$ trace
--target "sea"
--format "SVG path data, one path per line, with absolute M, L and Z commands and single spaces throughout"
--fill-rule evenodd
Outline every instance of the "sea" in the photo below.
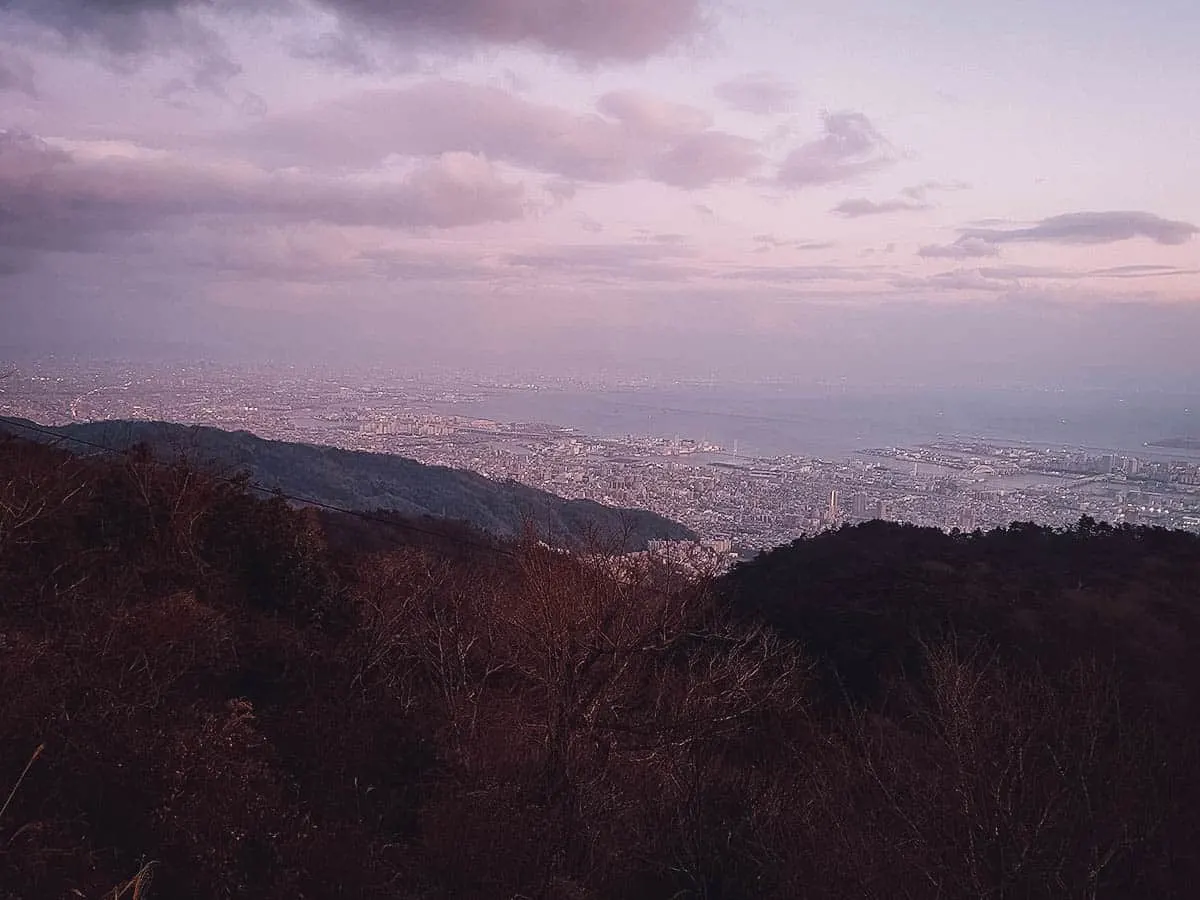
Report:
M 1112 451 L 1149 458 L 1198 458 L 1196 451 L 1148 447 L 1152 441 L 1200 437 L 1200 395 L 1162 391 L 1065 391 L 1016 388 L 859 388 L 789 385 L 678 384 L 614 389 L 493 389 L 472 400 L 442 406 L 444 412 L 506 422 L 534 422 L 567 427 L 601 438 L 640 436 L 705 440 L 747 456 L 768 457 L 790 455 L 838 460 L 869 448 L 913 446 L 952 436 L 986 438 L 993 442 Z

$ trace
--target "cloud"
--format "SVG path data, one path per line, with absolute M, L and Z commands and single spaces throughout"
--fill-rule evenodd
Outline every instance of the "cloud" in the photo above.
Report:
M 597 101 L 597 111 L 623 124 L 631 133 L 655 139 L 668 138 L 674 135 L 702 132 L 712 124 L 712 115 L 695 107 L 675 103 L 634 90 L 608 92 Z
M 659 53 L 700 28 L 703 19 L 701 0 L 607 0 L 603 3 L 574 0 L 313 0 L 312 5 L 334 16 L 348 35 L 367 35 L 403 48 L 428 42 L 528 45 L 590 64 L 607 60 L 638 60 Z M 304 14 L 308 5 L 288 0 L 264 4 L 258 0 L 67 0 L 5 0 L 5 10 L 24 15 L 75 43 L 89 41 L 116 55 L 138 55 L 178 38 L 180 29 L 199 31 L 193 12 L 214 10 L 223 14 L 249 13 Z M 341 56 L 359 64 L 353 53 L 346 58 L 334 44 L 331 59 Z
M 178 15 L 180 9 L 191 4 L 182 0 L 6 0 L 0 8 L 0 16 L 16 16 L 44 27 L 72 45 L 89 44 L 116 56 L 137 56 L 154 49 L 212 39 L 212 35 L 189 17 Z
M 718 182 L 735 180 L 746 176 L 758 168 L 761 162 L 755 142 L 737 136 L 715 132 L 707 132 L 685 137 L 675 142 L 651 162 L 645 172 L 653 179 L 672 186 L 691 189 L 704 187 Z
M 921 247 L 918 252 L 919 257 L 935 259 L 954 259 L 961 260 L 994 257 L 999 255 L 999 249 L 995 243 L 978 237 L 962 237 L 950 245 L 926 245 Z
M 1200 270 L 1194 269 L 1182 269 L 1174 266 L 1145 264 L 1132 264 L 1122 266 L 1105 268 L 1091 271 L 1088 274 L 1094 277 L 1117 278 L 1144 278 L 1200 274 Z
M 931 208 L 930 204 L 901 199 L 878 202 L 863 198 L 851 198 L 843 201 L 833 208 L 832 211 L 849 218 L 853 218 L 907 211 L 923 211 Z
M 1005 265 L 1001 266 L 982 267 L 977 271 L 986 278 L 1007 280 L 1026 279 L 1045 279 L 1062 280 L 1079 278 L 1086 274 L 1063 269 L 1047 267 L 1018 265 Z
M 314 37 L 298 39 L 292 43 L 291 53 L 297 59 L 317 62 L 341 70 L 360 75 L 372 74 L 382 68 L 380 60 L 373 54 L 364 41 L 343 30 L 335 30 Z M 393 58 L 393 67 L 402 71 L 412 69 L 415 61 L 401 54 L 399 59 Z
M 784 161 L 778 175 L 778 181 L 787 188 L 799 188 L 845 182 L 888 166 L 893 162 L 889 144 L 864 114 L 853 112 L 843 112 L 824 115 L 824 135 L 792 151 Z
M 1108 244 L 1141 237 L 1163 245 L 1179 245 L 1187 242 L 1191 237 L 1200 232 L 1200 228 L 1188 222 L 1169 220 L 1147 212 L 1114 211 L 1110 212 L 1083 212 L 1058 215 L 1044 219 L 1030 227 L 1013 229 L 979 228 L 966 229 L 962 233 L 964 239 L 978 239 L 992 244 L 1023 243 L 1046 243 L 1076 245 Z
M 0 93 L 11 92 L 24 94 L 30 97 L 37 97 L 37 91 L 34 71 L 32 65 L 28 61 L 12 52 L 0 48 Z
M 451 152 L 425 162 L 403 178 L 385 181 L 269 172 L 243 164 L 192 163 L 166 154 L 118 144 L 53 145 L 30 135 L 0 131 L 0 197 L 4 197 L 4 214 L 0 219 L 0 246 L 38 251 L 86 251 L 99 249 L 116 236 L 145 233 L 192 221 L 225 217 L 274 225 L 290 222 L 389 228 L 448 228 L 521 218 L 525 211 L 524 186 L 503 180 L 483 156 Z
M 924 182 L 904 188 L 900 193 L 904 196 L 917 201 L 925 201 L 928 195 L 933 192 L 955 192 L 969 190 L 972 185 L 961 181 L 948 181 L 929 180 Z
M 892 283 L 894 287 L 908 291 L 935 290 L 957 292 L 1010 292 L 1021 289 L 1019 282 L 1011 278 L 994 277 L 983 270 L 960 269 L 922 277 L 904 276 L 893 279 Z
M 620 282 L 680 282 L 700 273 L 698 267 L 682 264 L 696 255 L 690 247 L 677 241 L 652 241 L 641 243 L 564 245 L 534 251 L 509 254 L 502 261 L 515 270 L 524 270 L 538 278 L 564 278 L 576 283 L 610 284 Z
M 729 106 L 737 110 L 758 115 L 769 115 L 786 111 L 796 96 L 796 90 L 790 85 L 764 73 L 755 73 L 741 76 L 717 85 L 714 89 L 715 96 Z
M 1066 280 L 1079 280 L 1088 278 L 1125 279 L 1168 277 L 1200 274 L 1200 270 L 1179 268 L 1175 266 L 1147 264 L 1143 265 L 1133 264 L 1121 266 L 1090 270 L 1074 270 L 1048 267 L 1013 265 L 980 268 L 980 273 L 989 278 Z
M 783 240 L 772 234 L 758 234 L 753 237 L 753 241 L 757 246 L 754 252 L 759 253 L 769 252 L 775 249 L 784 248 L 805 251 L 811 251 L 829 249 L 835 246 L 832 242 L 804 240 Z
M 879 274 L 868 267 L 860 267 L 856 268 L 836 265 L 805 265 L 803 266 L 786 266 L 758 267 L 735 269 L 721 273 L 718 277 L 723 280 L 758 282 L 772 284 L 790 284 L 806 282 L 842 281 L 857 283 L 878 280 Z
M 404 89 L 367 91 L 303 113 L 263 120 L 243 136 L 252 151 L 275 165 L 369 168 L 393 155 L 428 156 L 454 151 L 476 152 L 496 160 L 581 182 L 614 183 L 645 177 L 676 186 L 693 188 L 748 175 L 762 164 L 753 141 L 708 128 L 708 117 L 699 110 L 631 91 L 609 94 L 600 99 L 597 112 L 581 114 L 528 100 L 496 87 L 433 79 Z
M 224 97 L 229 81 L 242 72 L 241 65 L 234 61 L 223 38 L 196 13 L 215 11 L 242 16 L 260 14 L 270 3 L 257 5 L 237 0 L 49 0 L 0 0 L 0 32 L 8 30 L 24 45 L 72 56 L 87 52 L 120 74 L 127 74 L 143 62 L 176 53 L 184 60 L 189 74 L 181 81 L 193 89 L 210 91 Z

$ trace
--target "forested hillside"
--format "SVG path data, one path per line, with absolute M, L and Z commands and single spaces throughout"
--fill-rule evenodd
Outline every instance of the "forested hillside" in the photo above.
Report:
M 1200 538 L 1085 522 L 1063 533 L 1026 525 L 972 536 L 875 523 L 807 539 L 756 558 L 715 583 L 661 571 L 615 580 L 586 560 L 526 542 L 501 542 L 455 526 L 354 520 L 255 496 L 243 482 L 140 454 L 84 458 L 31 442 L 0 439 L 0 897 L 291 898 L 1125 898 L 1191 897 L 1199 880 L 1200 756 L 1196 726 Z
M 126 449 L 142 443 L 164 460 L 182 455 L 208 468 L 247 474 L 259 485 L 334 506 L 360 511 L 387 510 L 406 516 L 427 516 L 462 521 L 492 534 L 512 538 L 530 529 L 552 545 L 572 547 L 599 545 L 631 550 L 644 548 L 649 540 L 681 540 L 695 537 L 687 528 L 649 511 L 612 508 L 589 500 L 570 500 L 511 481 L 497 482 L 468 471 L 427 465 L 396 455 L 343 450 L 333 447 L 262 439 L 246 431 L 230 432 L 214 428 L 145 421 L 106 421 L 70 425 L 48 430 L 70 438 L 109 448 Z M 43 425 L 36 431 L 21 427 L 21 420 L 0 420 L 0 428 L 20 437 L 46 439 Z M 64 441 L 62 447 L 75 452 L 89 452 L 88 445 Z

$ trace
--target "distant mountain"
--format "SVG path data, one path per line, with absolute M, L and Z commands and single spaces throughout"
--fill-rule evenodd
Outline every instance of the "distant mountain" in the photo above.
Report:
M 1149 442 L 1147 446 L 1158 448 L 1192 450 L 1200 450 L 1200 438 L 1194 437 L 1175 437 Z
M 613 508 L 590 500 L 571 500 L 512 481 L 498 482 L 469 471 L 428 465 L 399 456 L 264 439 L 249 432 L 148 421 L 104 421 L 49 428 L 58 435 L 122 451 L 142 443 L 163 459 L 183 455 L 204 465 L 248 474 L 258 485 L 318 503 L 360 511 L 390 510 L 409 517 L 429 516 L 466 522 L 484 531 L 504 538 L 519 535 L 528 521 L 543 540 L 558 546 L 581 546 L 595 541 L 622 550 L 644 549 L 650 540 L 689 540 L 696 536 L 684 526 L 646 510 Z M 26 424 L 47 428 L 25 420 L 0 418 L 0 429 L 20 437 L 49 441 L 48 437 L 19 426 Z M 87 446 L 63 444 L 74 452 L 88 453 Z

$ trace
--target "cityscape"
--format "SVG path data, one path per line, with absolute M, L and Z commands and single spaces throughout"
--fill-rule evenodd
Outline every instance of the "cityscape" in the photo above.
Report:
M 497 421 L 468 414 L 468 406 L 493 390 L 553 390 L 555 384 L 423 374 L 362 375 L 266 366 L 254 368 L 208 365 L 83 367 L 46 361 L 15 373 L 0 383 L 0 415 L 25 417 L 47 425 L 109 419 L 147 419 L 247 430 L 266 438 L 401 455 L 425 463 L 471 470 L 496 480 L 511 479 L 564 496 L 656 511 L 693 529 L 707 548 L 721 554 L 759 550 L 844 524 L 882 519 L 971 532 L 1024 520 L 1061 527 L 1088 516 L 1100 521 L 1200 530 L 1200 449 L 1190 440 L 1150 442 L 1137 454 L 1112 449 L 1041 445 L 962 435 L 942 435 L 917 445 L 867 447 L 839 459 L 792 454 L 761 457 L 693 435 L 634 434 L 603 437 L 554 423 Z

